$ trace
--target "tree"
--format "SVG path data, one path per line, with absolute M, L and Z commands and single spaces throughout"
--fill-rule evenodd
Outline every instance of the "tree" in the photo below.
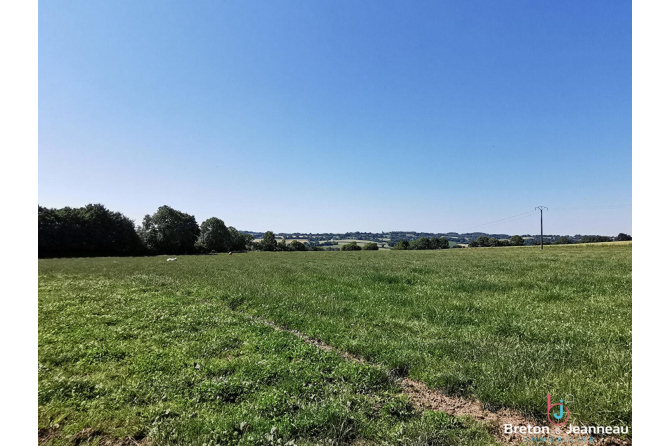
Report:
M 351 242 L 341 246 L 341 251 L 359 251 L 363 248 L 359 247 L 356 242 Z
M 491 246 L 491 243 L 489 238 L 485 236 L 481 236 L 477 238 L 477 243 L 479 247 L 487 247 Z
M 394 245 L 392 249 L 397 250 L 406 250 L 410 249 L 410 244 L 407 240 L 403 239 L 398 241 L 394 244 Z
M 371 242 L 372 243 L 367 243 L 364 245 L 362 249 L 365 250 L 379 250 L 379 245 L 378 247 L 377 243 Z
M 289 246 L 289 250 L 294 251 L 307 251 L 307 247 L 302 243 L 296 240 L 294 240 L 290 242 Z
M 624 233 L 620 233 L 616 236 L 615 240 L 618 241 L 630 241 L 632 240 L 632 236 L 629 235 Z
M 271 230 L 264 233 L 264 234 L 260 243 L 261 251 L 277 251 L 277 242 L 274 234 Z
M 468 244 L 469 247 L 472 248 L 479 247 L 479 244 L 477 240 L 470 240 L 470 242 Z
M 231 251 L 244 251 L 247 249 L 251 249 L 253 245 L 253 236 L 250 234 L 242 234 L 235 228 L 231 226 L 227 228 L 230 234 L 231 243 L 230 248 Z
M 521 236 L 517 235 L 515 235 L 510 238 L 510 244 L 513 246 L 521 246 L 524 244 L 524 240 Z
M 231 236 L 229 231 L 224 222 L 218 218 L 214 217 L 206 220 L 200 225 L 200 235 L 197 243 L 207 252 L 213 251 L 222 252 L 229 251 L 231 247 Z
M 140 236 L 149 251 L 156 254 L 183 254 L 195 252 L 195 243 L 200 234 L 200 229 L 194 216 L 179 211 L 167 206 L 160 206 L 155 214 L 145 216 L 142 225 L 139 229 Z
M 562 237 L 558 237 L 554 242 L 554 244 L 560 245 L 561 244 L 571 244 L 571 242 L 569 238 L 565 236 L 560 236 Z
M 75 208 L 49 209 L 38 205 L 38 257 L 62 257 L 117 256 L 138 255 L 144 253 L 142 243 L 135 230 L 133 221 L 118 212 L 113 212 L 107 209 L 101 204 L 90 204 L 80 208 Z
M 431 245 L 430 240 L 426 237 L 421 237 L 421 238 L 414 240 L 410 243 L 410 249 L 417 250 L 424 250 L 431 249 Z

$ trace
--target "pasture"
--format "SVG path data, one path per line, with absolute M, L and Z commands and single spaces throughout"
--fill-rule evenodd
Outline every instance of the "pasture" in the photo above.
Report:
M 546 394 L 571 396 L 570 410 L 573 424 L 631 425 L 632 404 L 631 379 L 632 243 L 518 248 L 488 248 L 433 251 L 288 252 L 208 256 L 180 256 L 176 262 L 166 262 L 164 257 L 39 260 L 39 424 L 50 444 L 103 444 L 111 439 L 130 438 L 146 444 L 383 444 L 495 444 L 485 426 L 467 418 L 413 409 L 399 389 L 396 378 L 409 376 L 445 393 L 479 399 L 489 409 L 510 408 L 541 421 L 546 413 Z M 268 327 L 252 317 L 265 319 L 371 361 L 364 365 L 312 346 L 293 334 Z

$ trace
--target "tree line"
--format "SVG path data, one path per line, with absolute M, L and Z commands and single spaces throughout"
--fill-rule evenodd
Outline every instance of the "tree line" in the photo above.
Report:
M 480 236 L 475 240 L 471 240 L 468 244 L 469 247 L 493 247 L 506 246 L 541 245 L 540 239 L 535 237 L 529 238 L 524 238 L 518 235 L 515 235 L 508 239 L 497 239 L 493 237 Z M 580 236 L 574 238 L 566 236 L 557 237 L 553 241 L 545 239 L 542 244 L 549 245 L 556 245 L 584 243 L 593 243 L 617 241 L 631 241 L 633 237 L 624 233 L 620 233 L 615 237 L 603 236 L 597 235 L 589 236 L 591 235 Z
M 252 241 L 249 246 L 251 250 L 264 251 L 305 251 L 310 250 L 309 246 L 301 242 L 294 240 L 287 244 L 283 238 L 281 241 L 277 242 L 275 235 L 271 230 L 264 233 L 260 242 L 256 242 Z M 318 249 L 310 249 L 314 251 Z
M 446 249 L 450 248 L 449 241 L 446 237 L 434 237 L 430 238 L 426 237 L 420 237 L 420 238 L 410 241 L 403 239 L 398 240 L 393 244 L 392 249 L 397 250 L 423 250 Z
M 323 247 L 306 244 L 294 240 L 287 244 L 285 240 L 278 242 L 272 230 L 265 232 L 259 242 L 254 241 L 254 235 L 241 232 L 231 226 L 227 226 L 220 218 L 212 217 L 198 224 L 194 216 L 166 206 L 161 206 L 154 214 L 144 216 L 141 225 L 136 227 L 131 219 L 121 213 L 111 211 L 101 204 L 90 204 L 80 208 L 49 208 L 38 206 L 38 258 L 71 257 L 122 256 L 201 254 L 224 252 L 237 252 L 249 250 L 264 251 L 324 251 Z M 379 249 L 375 243 L 369 243 L 363 249 Z
M 136 227 L 131 219 L 118 212 L 110 211 L 102 204 L 90 204 L 80 208 L 49 208 L 38 206 L 38 254 L 39 258 L 64 257 L 120 256 L 154 255 L 161 254 L 191 254 L 215 252 L 244 251 L 252 240 L 252 236 L 241 233 L 232 226 L 227 227 L 221 219 L 214 217 L 208 219 L 198 225 L 194 216 L 179 211 L 168 206 L 162 206 L 152 215 L 145 215 L 141 225 Z
M 81 208 L 75 208 L 49 209 L 38 205 L 38 257 L 73 257 L 142 255 L 146 248 L 132 221 L 120 213 L 110 211 L 100 204 L 90 204 Z
M 217 217 L 212 217 L 198 224 L 194 216 L 163 205 L 152 215 L 146 215 L 139 226 L 135 226 L 132 220 L 120 213 L 111 211 L 101 204 L 90 204 L 80 208 L 65 207 L 61 209 L 38 206 L 38 254 L 39 258 L 70 257 L 118 256 L 196 254 L 250 250 L 265 251 L 320 251 L 337 249 L 294 240 L 288 243 L 283 239 L 278 242 L 273 231 L 266 231 L 259 242 L 254 241 L 254 235 L 240 232 Z M 449 249 L 449 240 L 445 237 L 424 237 L 411 240 L 400 239 L 388 244 L 395 250 L 416 250 Z M 539 244 L 539 238 L 526 238 L 516 235 L 506 239 L 483 236 L 469 242 L 470 247 L 516 246 Z M 621 233 L 615 237 L 580 235 L 573 237 L 562 236 L 553 240 L 553 244 L 586 243 L 633 240 L 630 235 Z M 355 241 L 341 246 L 341 251 L 379 250 L 378 244 L 372 241 L 360 247 Z M 551 244 L 546 238 L 545 244 Z
M 480 236 L 475 240 L 471 240 L 468 244 L 469 247 L 485 247 L 508 246 L 521 246 L 525 244 L 525 239 L 518 235 L 514 235 L 509 239 L 499 239 L 492 237 Z

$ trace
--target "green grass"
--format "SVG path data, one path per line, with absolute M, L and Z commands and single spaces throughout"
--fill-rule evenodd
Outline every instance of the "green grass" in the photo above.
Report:
M 323 351 L 286 332 L 280 332 L 230 310 L 223 300 L 200 298 L 194 293 L 178 290 L 169 278 L 139 274 L 111 279 L 89 271 L 61 272 L 40 276 L 39 345 L 39 423 L 42 428 L 58 426 L 60 435 L 50 444 L 95 444 L 115 438 L 149 439 L 159 445 L 224 444 L 331 444 L 361 443 L 380 444 L 455 444 L 486 445 L 495 443 L 485 429 L 473 422 L 439 413 L 419 413 L 412 409 L 391 375 L 383 368 L 346 361 L 336 353 Z M 51 261 L 46 263 L 96 264 L 101 259 L 85 261 Z
M 308 443 L 328 438 L 341 443 L 358 442 L 437 444 L 489 444 L 493 441 L 480 426 L 441 414 L 412 412 L 390 376 L 408 375 L 449 393 L 477 397 L 490 407 L 510 407 L 542 420 L 547 396 L 572 395 L 571 422 L 578 424 L 631 424 L 631 379 L 631 244 L 526 248 L 467 249 L 438 251 L 316 252 L 256 253 L 228 256 L 181 256 L 177 262 L 165 262 L 165 257 L 39 260 L 39 296 L 40 426 L 59 424 L 62 432 L 55 444 L 87 426 L 115 437 L 149 435 L 157 444 L 230 443 L 242 438 L 250 444 L 262 444 L 274 426 L 273 437 Z M 379 368 L 345 361 L 333 353 L 323 352 L 290 335 L 249 321 L 244 315 L 258 315 L 380 364 Z

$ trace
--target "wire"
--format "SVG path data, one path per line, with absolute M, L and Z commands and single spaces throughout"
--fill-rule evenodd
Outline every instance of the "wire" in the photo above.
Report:
M 601 210 L 621 208 L 628 207 L 632 207 L 632 204 L 616 204 L 614 205 L 596 205 L 579 207 L 557 208 L 552 209 L 555 211 L 561 211 L 582 210 Z
M 466 228 L 462 231 L 459 233 L 463 233 L 473 229 L 497 223 L 514 219 L 521 217 L 527 216 L 536 212 L 535 210 L 524 213 L 520 214 L 519 214 L 501 219 L 482 224 Z
M 602 210 L 620 208 L 627 207 L 631 207 L 633 204 L 617 204 L 615 205 L 597 205 L 582 207 L 560 208 L 552 208 L 553 211 L 560 211 L 583 210 Z M 497 223 L 510 221 L 531 215 L 536 213 L 536 209 L 525 213 L 519 214 L 482 224 L 466 228 L 460 232 L 460 234 L 465 233 L 473 229 L 479 228 Z

